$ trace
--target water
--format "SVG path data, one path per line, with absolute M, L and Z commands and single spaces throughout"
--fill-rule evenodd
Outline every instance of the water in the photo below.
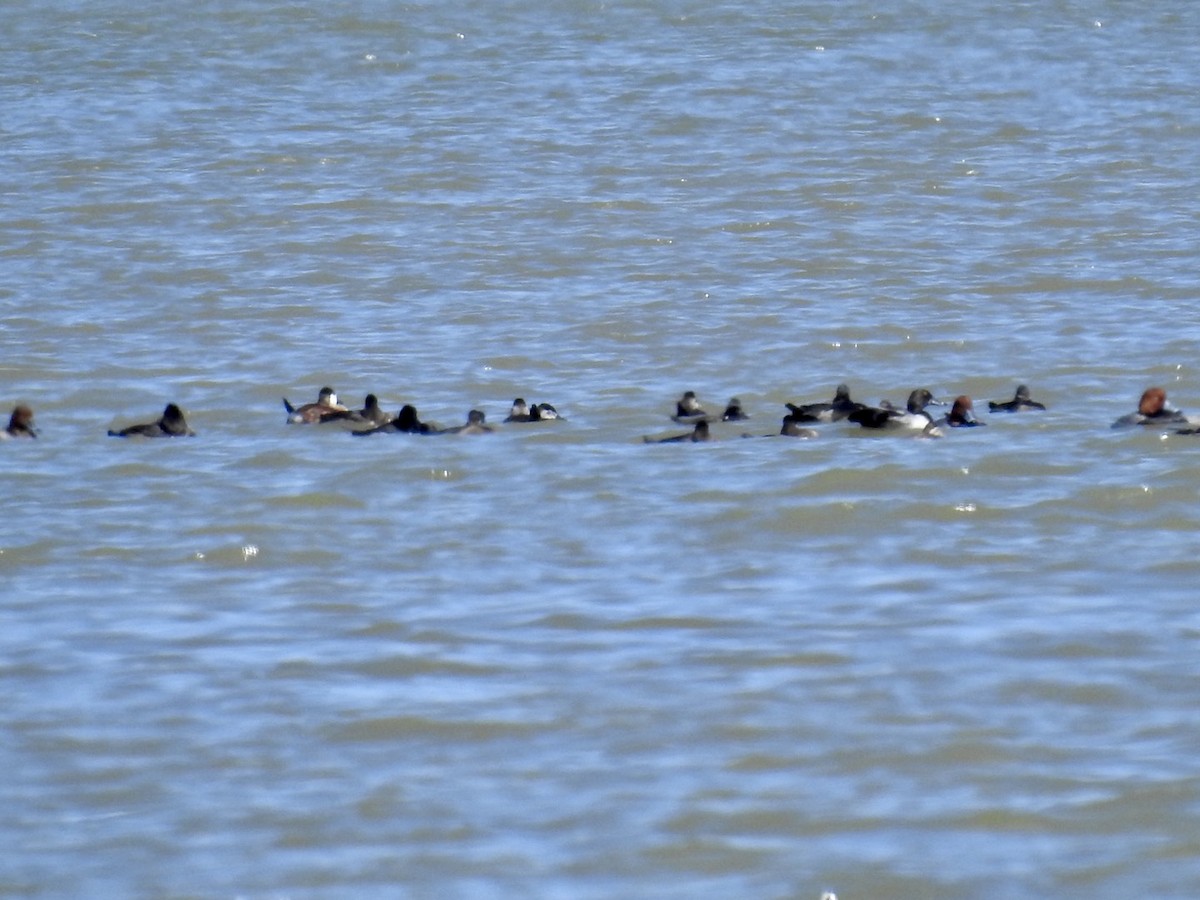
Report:
M 1151 383 L 1200 413 L 1194 354 L 1200 143 L 1196 10 L 1176 4 L 831 4 L 634 2 L 84 4 L 8 3 L 0 79 L 3 396 L 34 406 L 42 439 L 2 444 L 7 515 L 0 537 L 3 808 L 0 897 L 820 897 L 1193 897 L 1200 894 L 1200 769 L 1195 761 L 1197 445 L 1191 437 L 1107 429 Z M 892 440 L 828 426 L 817 441 L 739 439 L 777 430 L 783 402 L 827 399 L 842 380 L 863 400 L 902 399 L 913 386 L 974 396 L 989 427 L 930 441 Z M 349 437 L 340 429 L 285 427 L 280 395 L 305 403 L 327 382 L 355 405 L 369 391 L 448 426 L 478 406 L 498 422 L 514 396 L 554 403 L 569 421 L 504 429 L 490 438 Z M 715 407 L 737 394 L 754 418 L 709 445 L 643 445 L 642 436 L 679 432 L 667 415 L 685 388 Z M 152 419 L 169 399 L 183 405 L 199 438 L 144 443 L 106 439 L 105 429 Z M 985 399 L 1007 399 L 1021 381 L 1051 408 L 1044 414 L 987 416 Z

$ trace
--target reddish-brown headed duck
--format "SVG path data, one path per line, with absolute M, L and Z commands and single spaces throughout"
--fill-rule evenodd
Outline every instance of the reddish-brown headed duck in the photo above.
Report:
M 27 405 L 21 404 L 15 407 L 11 415 L 7 428 L 0 433 L 0 439 L 17 438 L 36 438 L 37 434 L 33 426 L 33 412 Z
M 1113 428 L 1132 426 L 1153 426 L 1171 424 L 1188 424 L 1190 420 L 1183 412 L 1168 405 L 1166 391 L 1160 387 L 1149 387 L 1141 395 L 1137 411 L 1118 418 L 1113 424 Z
M 972 399 L 966 395 L 960 395 L 954 400 L 951 410 L 941 424 L 955 428 L 980 426 L 987 424 L 979 421 L 975 418 Z

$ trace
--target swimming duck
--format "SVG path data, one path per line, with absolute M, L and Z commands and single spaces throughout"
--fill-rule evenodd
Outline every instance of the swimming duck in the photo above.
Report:
M 117 431 L 111 430 L 107 432 L 109 436 L 120 437 L 140 436 L 155 438 L 185 436 L 196 436 L 188 426 L 182 411 L 175 403 L 169 403 L 165 408 L 162 415 L 156 422 L 134 425 Z
M 804 427 L 790 415 L 783 417 L 780 435 L 799 438 L 816 438 L 819 434 L 815 429 Z
M 287 399 L 283 397 L 283 403 L 288 414 L 287 422 L 291 424 L 310 424 L 330 420 L 344 419 L 350 411 L 346 406 L 340 404 L 334 390 L 329 385 L 320 389 L 317 401 L 294 408 Z
M 1111 427 L 1116 428 L 1139 425 L 1152 426 L 1167 424 L 1189 424 L 1190 420 L 1183 412 L 1167 405 L 1165 389 L 1158 387 L 1150 387 L 1145 390 L 1140 398 L 1137 411 L 1118 418 Z
M 778 432 L 767 434 L 754 434 L 743 431 L 741 438 L 747 438 L 785 436 L 799 438 L 814 438 L 818 436 L 818 432 L 814 429 L 801 426 L 798 421 L 790 413 L 782 418 L 781 428 Z
M 995 412 L 1016 412 L 1024 410 L 1046 410 L 1042 403 L 1031 400 L 1030 389 L 1024 384 L 1018 386 L 1013 399 L 1005 402 L 989 401 L 989 410 Z
M 520 423 L 546 421 L 560 418 L 554 406 L 548 403 L 527 404 L 523 398 L 515 398 L 509 414 L 505 419 L 505 423 Z
M 532 412 L 526 401 L 519 397 L 514 400 L 509 414 L 503 421 L 507 423 L 514 422 L 525 422 L 536 421 L 536 412 Z M 534 410 L 536 411 L 536 404 Z
M 673 421 L 693 423 L 699 418 L 707 418 L 707 413 L 699 404 L 693 391 L 686 391 L 677 402 L 675 415 L 671 417 Z
M 961 395 L 954 400 L 950 413 L 938 423 L 953 428 L 982 426 L 987 424 L 976 420 L 974 413 L 972 399 L 966 395 Z
M 0 434 L 0 440 L 12 438 L 37 438 L 37 433 L 33 426 L 33 412 L 27 405 L 19 404 L 12 411 L 8 425 Z
M 692 431 L 684 434 L 663 438 L 643 437 L 644 443 L 666 443 L 689 442 L 705 442 L 714 440 L 710 432 L 708 420 L 701 420 L 696 423 Z
M 863 407 L 850 413 L 847 418 L 865 428 L 874 429 L 901 429 L 920 432 L 932 436 L 941 435 L 925 407 L 934 402 L 931 392 L 923 388 L 912 391 L 908 399 L 905 410 L 901 411 L 885 401 L 880 407 Z
M 350 414 L 355 421 L 370 423 L 377 426 L 386 425 L 393 417 L 381 408 L 377 397 L 374 393 L 366 395 L 363 408 Z
M 837 386 L 833 400 L 827 403 L 820 402 L 800 405 L 786 404 L 796 422 L 830 422 L 839 421 L 846 418 L 853 412 L 865 408 L 864 404 L 851 400 L 848 386 L 844 383 Z
M 407 404 L 402 407 L 397 416 L 384 423 L 372 428 L 357 430 L 351 433 L 356 436 L 362 436 L 380 433 L 398 433 L 431 434 L 437 433 L 435 428 L 428 424 L 420 421 L 416 409 L 411 405 Z
M 468 414 L 467 422 L 463 425 L 442 430 L 436 433 L 443 434 L 475 435 L 492 433 L 495 429 L 485 423 L 485 412 L 473 408 Z
M 740 401 L 736 396 L 729 400 L 720 420 L 725 422 L 746 420 L 750 418 L 744 411 Z
M 799 408 L 789 403 L 784 405 L 789 409 L 789 413 L 782 418 L 781 428 L 777 435 L 801 438 L 810 438 L 817 437 L 818 433 L 815 429 L 804 427 L 800 424 L 814 421 L 802 412 L 795 412 Z M 753 435 L 745 434 L 742 437 L 750 437 Z
M 338 421 L 379 426 L 385 424 L 390 421 L 392 417 L 382 409 L 375 394 L 368 394 L 364 399 L 364 406 L 359 410 L 332 411 L 321 416 L 318 421 L 321 424 Z

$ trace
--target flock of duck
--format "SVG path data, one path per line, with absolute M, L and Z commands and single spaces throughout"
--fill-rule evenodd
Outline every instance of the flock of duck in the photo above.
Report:
M 948 415 L 936 420 L 926 409 L 932 405 L 941 405 L 926 388 L 911 391 L 905 407 L 901 409 L 886 401 L 875 407 L 852 400 L 848 385 L 840 384 L 831 401 L 800 405 L 785 403 L 788 413 L 783 418 L 779 435 L 801 438 L 815 438 L 818 433 L 810 424 L 847 420 L 866 429 L 908 431 L 927 437 L 941 436 L 943 427 L 973 427 L 986 424 L 975 419 L 972 399 L 964 394 L 954 399 Z M 661 438 L 643 438 L 647 442 L 657 443 L 713 440 L 708 423 L 719 420 L 702 409 L 693 391 L 688 391 L 677 401 L 674 421 L 693 424 L 692 432 Z M 1012 401 L 989 403 L 992 410 L 1046 409 L 1044 405 L 1031 399 L 1028 386 L 1020 385 Z M 748 419 L 737 397 L 729 401 L 719 421 L 736 422 Z
M 819 433 L 810 425 L 844 420 L 867 429 L 901 431 L 923 437 L 940 437 L 946 429 L 984 426 L 975 416 L 972 398 L 962 394 L 947 405 L 923 388 L 912 391 L 903 409 L 884 400 L 876 407 L 852 400 L 848 386 L 839 384 L 831 401 L 797 405 L 789 402 L 778 435 L 811 439 Z M 494 431 L 482 410 L 471 409 L 464 424 L 447 428 L 421 421 L 414 406 L 406 404 L 393 416 L 382 409 L 375 394 L 368 394 L 361 409 L 352 409 L 340 403 L 332 387 L 322 387 L 316 401 L 296 407 L 283 398 L 287 424 L 320 425 L 338 422 L 348 425 L 354 437 L 386 433 L 479 435 Z M 662 437 L 643 437 L 645 443 L 703 442 L 716 439 L 708 426 L 713 422 L 741 422 L 749 419 L 737 397 L 732 399 L 720 415 L 706 413 L 693 391 L 686 391 L 677 402 L 672 421 L 693 426 L 689 432 Z M 1176 425 L 1178 434 L 1200 434 L 1200 419 L 1192 419 L 1168 404 L 1165 389 L 1152 386 L 1143 392 L 1136 410 L 1115 420 L 1112 427 Z M 157 420 L 106 432 L 114 438 L 195 436 L 179 406 L 170 402 Z M 551 403 L 528 403 L 522 398 L 516 398 L 504 423 L 527 423 L 562 419 Z M 32 409 L 23 403 L 13 409 L 7 428 L 0 432 L 0 439 L 37 438 Z M 989 411 L 997 413 L 1046 410 L 1045 405 L 1032 399 L 1028 386 L 1020 385 L 1010 401 L 989 401 Z M 950 405 L 949 413 L 935 420 L 928 407 Z M 758 436 L 743 432 L 742 437 Z

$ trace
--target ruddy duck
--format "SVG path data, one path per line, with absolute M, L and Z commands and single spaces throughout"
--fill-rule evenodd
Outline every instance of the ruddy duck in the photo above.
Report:
M 802 426 L 799 421 L 791 414 L 783 417 L 779 435 L 800 438 L 814 438 L 818 436 L 818 432 L 814 429 Z
M 857 410 L 865 408 L 864 404 L 856 402 L 851 399 L 849 389 L 846 384 L 841 384 L 836 387 L 834 399 L 827 403 L 820 402 L 800 405 L 786 404 L 795 422 L 832 422 L 844 419 Z
M 527 404 L 523 398 L 516 398 L 513 402 L 509 415 L 505 418 L 504 423 L 521 423 L 546 421 L 560 418 L 554 406 L 548 403 Z
M 785 436 L 806 439 L 818 437 L 818 433 L 815 429 L 804 427 L 797 423 L 790 414 L 783 417 L 781 427 L 778 432 L 763 435 L 759 435 L 743 432 L 741 438 L 772 438 L 778 436 Z
M 666 443 L 689 442 L 705 442 L 714 440 L 711 434 L 707 420 L 702 420 L 696 423 L 692 431 L 684 434 L 663 438 L 643 437 L 644 443 Z
M 699 404 L 693 391 L 686 391 L 677 402 L 675 415 L 671 417 L 673 421 L 691 423 L 701 418 L 707 418 L 707 413 Z
M 370 423 L 379 426 L 387 424 L 392 420 L 392 416 L 382 409 L 376 395 L 372 393 L 365 396 L 363 408 L 354 413 L 353 417 L 358 421 Z
M 297 407 L 293 407 L 287 399 L 283 397 L 283 403 L 288 415 L 287 422 L 291 424 L 310 424 L 345 418 L 350 411 L 346 406 L 340 404 L 334 390 L 328 386 L 320 388 L 318 401 Z
M 989 410 L 995 412 L 1016 412 L 1024 410 L 1046 410 L 1042 403 L 1031 400 L 1030 389 L 1024 384 L 1018 386 L 1013 399 L 1005 402 L 989 401 Z
M 523 398 L 517 397 L 513 402 L 509 414 L 503 421 L 507 423 L 516 422 L 528 422 L 536 420 L 535 414 L 531 412 L 530 408 Z
M 725 422 L 746 420 L 750 417 L 744 412 L 739 398 L 733 396 L 728 403 L 722 415 L 721 420 Z
M 380 433 L 398 433 L 431 434 L 436 433 L 436 429 L 426 423 L 421 422 L 418 417 L 417 410 L 411 405 L 406 404 L 401 409 L 396 417 L 385 423 L 373 428 L 353 431 L 352 434 L 356 436 L 362 436 Z
M 486 424 L 484 411 L 473 409 L 469 412 L 466 424 L 440 431 L 439 434 L 448 434 L 469 435 L 488 434 L 494 431 L 493 427 Z
M 122 437 L 140 436 L 154 438 L 188 436 L 196 436 L 188 426 L 182 411 L 176 404 L 171 403 L 166 406 L 162 415 L 156 422 L 136 425 L 125 428 L 118 431 L 111 430 L 107 432 L 109 436 Z

